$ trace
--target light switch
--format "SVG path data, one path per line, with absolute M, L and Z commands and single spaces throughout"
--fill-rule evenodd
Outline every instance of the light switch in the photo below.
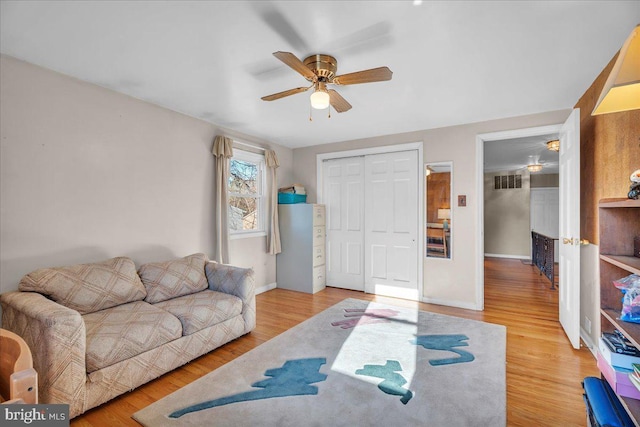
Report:
M 458 195 L 458 206 L 462 207 L 466 206 L 466 195 Z

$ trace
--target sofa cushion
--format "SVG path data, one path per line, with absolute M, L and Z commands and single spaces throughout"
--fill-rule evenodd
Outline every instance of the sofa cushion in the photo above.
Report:
M 180 321 L 174 316 L 164 310 L 142 301 L 138 301 L 88 314 L 82 316 L 84 320 L 86 329 L 86 365 L 88 374 L 157 347 L 182 336 L 182 327 Z
M 182 324 L 183 331 L 183 335 L 189 335 L 203 329 L 214 325 L 241 314 L 242 308 L 242 300 L 235 296 L 215 291 L 207 290 L 154 304 L 154 305 L 172 314 L 178 318 Z
M 142 265 L 138 272 L 147 292 L 145 300 L 150 303 L 155 303 L 190 294 L 204 290 L 208 287 L 204 266 L 207 261 L 206 255 L 199 253 L 179 259 L 170 261 L 155 263 L 150 263 Z
M 84 314 L 112 307 L 125 303 L 141 300 L 146 296 L 146 290 L 136 272 L 135 265 L 131 259 L 124 257 L 118 257 L 97 263 L 83 264 L 71 266 L 39 269 L 24 276 L 19 285 L 19 290 L 39 293 L 64 306 Z

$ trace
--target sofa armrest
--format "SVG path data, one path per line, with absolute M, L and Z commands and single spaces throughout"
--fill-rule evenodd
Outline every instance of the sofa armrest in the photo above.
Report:
M 23 338 L 31 350 L 34 368 L 38 374 L 39 390 L 39 399 L 41 403 L 65 403 L 70 405 L 70 416 L 83 412 L 85 397 L 86 369 L 85 361 L 86 345 L 86 336 L 84 320 L 78 312 L 63 306 L 35 292 L 10 292 L 0 296 L 0 303 L 2 307 L 2 327 L 15 333 Z
M 207 262 L 205 266 L 205 271 L 209 285 L 209 289 L 237 296 L 241 299 L 243 304 L 242 315 L 245 321 L 245 334 L 255 328 L 256 320 L 255 285 L 253 268 L 241 268 L 214 262 Z

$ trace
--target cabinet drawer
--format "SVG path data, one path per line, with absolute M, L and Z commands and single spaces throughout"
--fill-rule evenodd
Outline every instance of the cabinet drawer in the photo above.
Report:
M 313 286 L 314 292 L 319 289 L 325 286 L 325 267 L 323 264 L 322 266 L 314 267 L 313 270 Z
M 315 248 L 315 246 L 324 245 L 325 237 L 325 227 L 323 226 L 314 226 L 313 229 L 313 242 L 312 244 Z
M 325 249 L 324 245 L 319 245 L 314 247 L 313 248 L 313 265 L 314 267 L 318 266 L 326 264 L 325 263 Z
M 323 205 L 315 205 L 313 208 L 313 225 L 316 226 L 321 225 L 325 225 L 325 206 Z

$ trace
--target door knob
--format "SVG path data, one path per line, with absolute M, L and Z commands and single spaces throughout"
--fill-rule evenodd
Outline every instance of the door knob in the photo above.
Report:
M 585 239 L 579 239 L 567 238 L 563 238 L 562 240 L 563 244 L 576 245 L 580 244 L 581 245 L 587 245 L 590 243 L 589 240 Z

